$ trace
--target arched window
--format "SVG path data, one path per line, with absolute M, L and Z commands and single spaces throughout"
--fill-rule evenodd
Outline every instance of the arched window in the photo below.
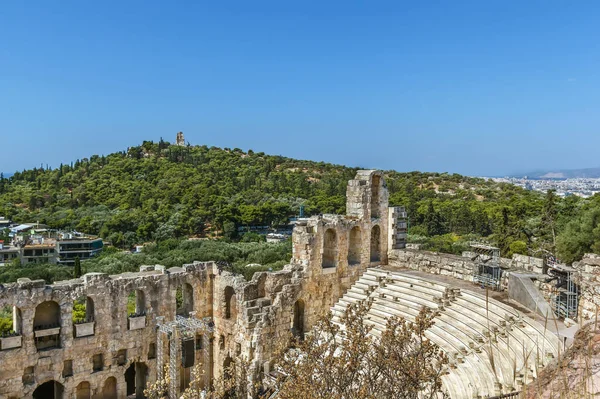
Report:
M 334 229 L 326 229 L 324 236 L 323 248 L 322 263 L 322 268 L 332 268 L 337 266 L 337 256 L 338 252 L 337 247 L 337 238 L 336 233 Z
M 102 393 L 102 398 L 105 399 L 117 399 L 117 381 L 115 377 L 109 377 L 105 382 L 103 386 Z
M 52 348 L 60 347 L 60 323 L 61 317 L 59 304 L 53 301 L 48 301 L 40 303 L 36 308 L 33 324 L 33 326 L 37 350 Z
M 63 399 L 64 389 L 63 385 L 58 382 L 52 380 L 42 384 L 37 387 L 33 393 L 33 399 Z
M 381 259 L 381 247 L 380 243 L 381 239 L 380 235 L 380 228 L 378 225 L 374 225 L 371 231 L 370 252 L 370 262 L 379 262 Z
M 361 263 L 361 258 L 362 236 L 360 227 L 356 226 L 350 231 L 349 241 L 348 254 L 347 260 L 349 265 L 356 265 Z
M 227 286 L 224 291 L 225 301 L 225 318 L 228 319 L 232 318 L 235 319 L 237 318 L 237 307 L 234 289 L 231 286 Z
M 185 282 L 182 286 L 179 286 L 176 292 L 176 314 L 185 317 L 189 317 L 189 313 L 194 310 L 194 306 L 193 289 L 191 285 Z
M 79 383 L 76 389 L 76 399 L 90 399 L 91 397 L 91 390 L 90 383 L 86 381 Z
M 293 323 L 292 329 L 293 335 L 302 339 L 303 339 L 304 335 L 304 313 L 305 305 L 303 300 L 300 299 L 295 302 L 293 310 L 293 319 L 292 323 Z

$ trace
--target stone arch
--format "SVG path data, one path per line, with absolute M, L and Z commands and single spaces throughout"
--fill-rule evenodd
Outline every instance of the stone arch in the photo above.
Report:
M 330 228 L 325 231 L 323 242 L 322 268 L 332 268 L 337 266 L 338 250 L 337 240 L 337 236 L 335 230 Z
M 305 302 L 301 299 L 299 299 L 294 303 L 293 310 L 292 329 L 293 335 L 303 340 L 305 330 L 304 326 L 305 322 Z
M 370 204 L 371 210 L 371 218 L 377 218 L 381 217 L 380 212 L 380 193 L 381 177 L 377 174 L 373 174 L 371 182 L 371 200 Z
M 225 319 L 232 319 L 230 318 L 237 319 L 237 304 L 235 295 L 235 291 L 232 286 L 227 286 L 224 291 L 225 301 Z
M 370 262 L 377 262 L 381 261 L 381 231 L 379 225 L 374 225 L 371 230 L 370 251 Z
M 118 398 L 117 393 L 117 379 L 114 377 L 108 377 L 103 386 L 102 393 L 102 398 L 105 399 L 116 399 Z
M 146 314 L 146 304 L 144 290 L 137 289 L 133 291 L 128 295 L 127 310 L 128 316 L 142 316 Z
M 34 399 L 63 399 L 64 395 L 64 386 L 58 382 L 53 380 L 51 380 L 46 382 L 39 385 L 34 391 L 32 397 Z
M 349 237 L 348 254 L 347 259 L 349 265 L 356 265 L 361 263 L 362 245 L 362 234 L 361 230 L 359 226 L 356 226 L 351 229 Z
M 77 385 L 75 398 L 78 399 L 90 399 L 91 397 L 91 387 L 89 382 L 85 381 L 83 381 Z
M 37 306 L 35 310 L 34 322 L 34 330 L 44 329 L 49 328 L 60 327 L 60 321 L 61 317 L 60 312 L 60 307 L 57 302 L 53 301 L 46 301 L 41 303 Z
M 61 347 L 60 346 L 61 309 L 57 302 L 53 301 L 46 301 L 41 303 L 36 307 L 33 325 L 36 347 L 38 350 Z
M 178 287 L 176 293 L 176 314 L 185 317 L 189 317 L 190 312 L 194 311 L 194 304 L 193 287 L 188 283 L 184 283 Z

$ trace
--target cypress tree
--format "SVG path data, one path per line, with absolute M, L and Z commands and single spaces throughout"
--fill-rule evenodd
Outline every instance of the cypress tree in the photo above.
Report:
M 81 269 L 80 258 L 78 257 L 75 258 L 74 269 L 74 277 L 77 278 L 81 277 L 82 273 Z

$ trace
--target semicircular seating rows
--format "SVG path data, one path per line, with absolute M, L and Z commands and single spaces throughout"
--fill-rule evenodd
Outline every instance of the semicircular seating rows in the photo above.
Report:
M 560 342 L 558 337 L 538 322 L 522 314 L 510 306 L 476 292 L 455 288 L 450 285 L 407 273 L 370 268 L 361 277 L 332 308 L 334 322 L 340 324 L 348 305 L 361 301 L 368 301 L 371 305 L 366 321 L 374 326 L 371 333 L 378 338 L 385 329 L 387 319 L 392 316 L 400 316 L 412 322 L 423 306 L 438 310 L 434 325 L 426 333 L 426 337 L 447 353 L 450 362 L 442 378 L 445 389 L 452 399 L 468 399 L 490 397 L 520 391 L 524 385 L 534 380 L 540 370 L 559 354 Z

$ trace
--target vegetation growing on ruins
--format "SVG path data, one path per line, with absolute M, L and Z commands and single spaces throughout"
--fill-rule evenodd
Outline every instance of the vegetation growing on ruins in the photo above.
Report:
M 73 307 L 72 320 L 74 324 L 82 323 L 82 322 L 86 321 L 86 306 L 85 299 L 80 298 L 74 301 Z
M 0 337 L 5 336 L 13 332 L 14 332 L 13 327 L 13 311 L 10 307 L 6 306 L 0 309 Z
M 128 248 L 137 243 L 192 236 L 216 236 L 236 240 L 240 227 L 284 225 L 290 216 L 298 215 L 302 204 L 306 214 L 344 213 L 346 184 L 358 169 L 319 162 L 305 161 L 235 149 L 200 146 L 174 146 L 162 140 L 157 143 L 151 142 L 106 156 L 94 156 L 52 169 L 42 167 L 15 173 L 10 179 L 0 178 L 0 214 L 19 222 L 39 221 L 55 228 L 74 229 L 103 237 L 119 248 Z M 510 185 L 455 174 L 387 171 L 386 179 L 390 193 L 390 205 L 406 205 L 410 220 L 410 237 L 429 249 L 457 253 L 471 237 L 485 237 L 501 248 L 504 257 L 516 253 L 538 254 L 541 249 L 551 250 L 568 262 L 581 258 L 582 253 L 600 250 L 600 196 L 584 199 L 572 196 L 563 199 L 550 194 L 546 196 Z

